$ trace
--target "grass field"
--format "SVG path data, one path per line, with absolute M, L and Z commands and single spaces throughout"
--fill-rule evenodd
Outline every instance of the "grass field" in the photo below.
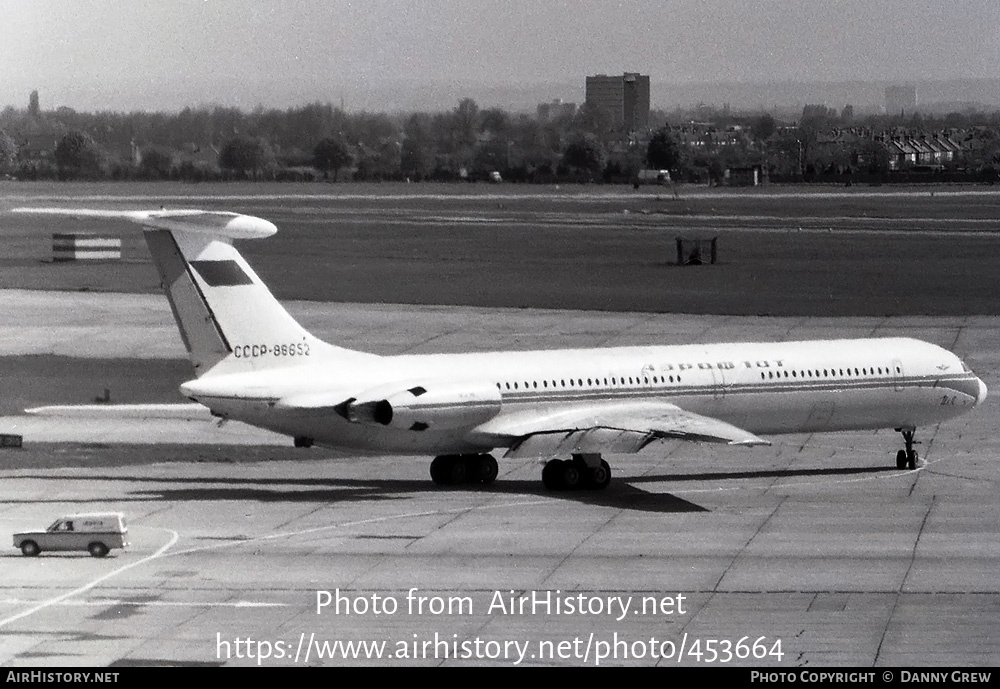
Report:
M 241 249 L 279 298 L 356 302 L 435 304 L 752 315 L 927 315 L 1000 313 L 1000 192 L 989 187 L 819 188 L 780 187 L 743 191 L 679 187 L 677 197 L 668 189 L 579 186 L 464 185 L 32 184 L 0 182 L 0 208 L 44 205 L 124 208 L 195 207 L 252 213 L 276 222 L 281 231 L 272 239 L 245 243 Z M 6 248 L 0 262 L 0 288 L 154 292 L 159 282 L 139 233 L 132 226 L 5 214 L 0 214 L 0 235 Z M 99 265 L 51 264 L 51 232 L 72 230 L 122 233 L 125 261 Z M 675 237 L 719 237 L 719 265 L 675 266 Z

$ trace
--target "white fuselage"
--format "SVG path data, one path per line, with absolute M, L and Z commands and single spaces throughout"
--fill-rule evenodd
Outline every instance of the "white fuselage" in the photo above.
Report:
M 294 436 L 308 436 L 320 444 L 371 452 L 457 453 L 480 452 L 510 445 L 513 440 L 497 431 L 498 421 L 522 415 L 539 415 L 560 407 L 598 402 L 663 400 L 755 433 L 768 434 L 888 428 L 913 428 L 944 421 L 971 409 L 986 396 L 986 387 L 955 355 L 935 345 L 907 338 L 728 344 L 376 357 L 346 366 L 324 366 L 303 361 L 290 368 L 202 378 L 185 384 L 181 390 L 219 415 Z M 386 396 L 418 385 L 428 390 L 456 384 L 490 386 L 500 394 L 496 413 L 483 420 L 450 406 L 459 419 L 470 418 L 469 424 L 431 425 L 418 430 L 352 421 L 330 409 L 346 399 Z M 319 390 L 330 403 L 312 410 L 282 409 L 281 400 Z

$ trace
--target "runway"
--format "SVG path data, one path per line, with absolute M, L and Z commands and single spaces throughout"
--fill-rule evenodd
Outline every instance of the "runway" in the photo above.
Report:
M 501 460 L 501 477 L 490 489 L 437 489 L 427 477 L 428 458 L 335 456 L 320 449 L 289 451 L 285 461 L 178 461 L 88 468 L 17 468 L 18 450 L 2 450 L 0 527 L 0 661 L 5 667 L 171 665 L 755 665 L 779 667 L 996 665 L 1000 659 L 1000 506 L 997 502 L 997 396 L 967 416 L 917 433 L 924 464 L 911 473 L 894 469 L 898 435 L 891 432 L 776 437 L 772 448 L 741 449 L 671 442 L 648 448 L 642 455 L 612 458 L 614 482 L 602 493 L 549 494 L 541 487 L 538 463 Z M 995 390 L 1000 389 L 1000 319 L 985 316 L 881 318 L 777 318 L 293 302 L 288 310 L 316 335 L 346 346 L 385 353 L 906 335 L 953 349 Z M 0 308 L 13 316 L 0 325 L 0 356 L 69 356 L 75 360 L 164 362 L 184 355 L 164 298 L 141 295 L 26 292 L 0 291 Z M 100 561 L 83 554 L 22 558 L 8 543 L 12 531 L 46 525 L 64 512 L 122 510 L 129 518 L 132 547 Z M 100 442 L 150 453 L 126 433 Z M 52 387 L 40 397 L 19 390 L 26 403 L 52 403 Z M 52 441 L 40 427 L 24 443 Z M 178 429 L 166 430 L 164 438 L 179 443 Z M 19 420 L 4 417 L 0 432 Z

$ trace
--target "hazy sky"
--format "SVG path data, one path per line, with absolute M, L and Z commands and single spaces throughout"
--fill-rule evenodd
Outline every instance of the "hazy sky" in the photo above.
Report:
M 385 108 L 395 89 L 402 102 L 425 86 L 459 93 L 464 85 L 500 86 L 578 83 L 580 95 L 586 74 L 640 71 L 655 83 L 884 80 L 899 81 L 1000 77 L 1000 3 L 996 0 L 279 0 L 0 0 L 0 105 L 26 106 L 29 91 L 39 89 L 44 109 L 64 104 L 81 109 L 161 109 L 208 103 L 277 106 L 349 98 L 349 106 Z M 553 97 L 580 98 L 576 93 L 552 93 Z

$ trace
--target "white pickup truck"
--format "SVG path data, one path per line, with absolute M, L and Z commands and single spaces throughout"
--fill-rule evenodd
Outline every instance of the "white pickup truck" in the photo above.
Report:
M 116 512 L 77 514 L 61 517 L 44 531 L 15 533 L 13 537 L 13 547 L 20 549 L 23 555 L 31 557 L 39 555 L 42 551 L 87 551 L 94 557 L 105 557 L 111 548 L 125 548 L 129 547 L 127 527 L 123 514 Z
M 638 171 L 633 181 L 634 188 L 639 188 L 640 185 L 645 185 L 649 184 L 656 185 L 668 185 L 672 182 L 669 170 L 659 169 L 643 169 Z

